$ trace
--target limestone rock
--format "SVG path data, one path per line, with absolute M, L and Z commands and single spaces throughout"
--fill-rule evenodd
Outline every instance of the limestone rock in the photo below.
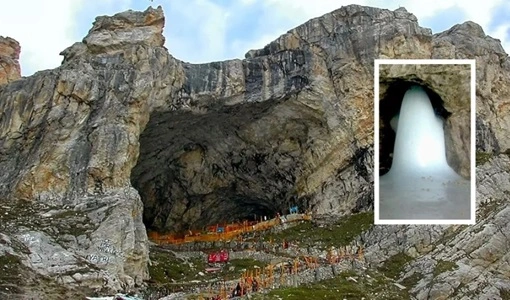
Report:
M 8 83 L 21 78 L 21 74 L 20 67 L 19 63 L 20 47 L 19 43 L 15 40 L 9 37 L 0 36 L 0 85 Z
M 418 299 L 470 299 L 474 298 L 497 299 L 510 289 L 509 265 L 510 241 L 507 232 L 510 232 L 510 207 L 507 200 L 509 191 L 507 183 L 510 178 L 510 158 L 505 154 L 501 154 L 477 169 L 477 225 L 396 226 L 397 225 L 377 226 L 362 235 L 359 240 L 366 244 L 366 260 L 374 267 L 381 265 L 388 258 L 399 253 L 405 253 L 415 258 L 404 269 L 400 276 L 400 280 L 409 280 L 414 277 L 421 278 L 410 287 L 410 292 Z M 450 266 L 444 269 L 444 265 Z
M 161 6 L 156 9 L 149 7 L 145 12 L 138 12 L 130 10 L 111 16 L 103 16 L 97 17 L 91 28 L 82 43 L 76 43 L 60 53 L 64 56 L 64 61 L 68 61 L 77 55 L 83 55 L 88 52 L 95 55 L 100 54 L 112 54 L 116 52 L 122 52 L 122 49 L 133 45 L 153 47 L 162 47 L 166 39 L 162 35 L 164 24 L 164 15 Z
M 137 12 L 124 12 L 111 17 L 99 17 L 86 37 L 63 51 L 64 61 L 60 67 L 9 83 L 0 88 L 0 203 L 0 230 L 16 247 L 2 247 L 0 251 L 15 256 L 12 260 L 38 276 L 50 276 L 66 286 L 113 291 L 139 286 L 147 279 L 148 245 L 146 230 L 176 231 L 239 219 L 285 212 L 290 205 L 336 216 L 371 209 L 373 202 L 373 59 L 378 58 L 477 58 L 477 150 L 497 153 L 509 148 L 508 80 L 510 75 L 510 63 L 499 42 L 485 35 L 479 26 L 468 22 L 436 35 L 419 26 L 416 17 L 402 8 L 394 11 L 350 5 L 294 28 L 263 49 L 247 52 L 246 59 L 202 64 L 188 64 L 173 58 L 163 46 L 163 14 L 160 8 Z M 444 226 L 380 226 L 360 237 L 367 246 L 367 256 L 375 266 L 399 250 L 420 258 L 430 254 L 445 255 L 454 246 L 436 244 L 448 233 L 461 234 L 478 259 L 464 263 L 482 266 L 493 260 L 500 261 L 505 256 L 475 243 L 478 239 L 499 245 L 504 240 L 488 231 L 481 236 L 473 229 Z M 480 190 L 484 199 L 504 198 L 506 176 L 503 162 L 490 162 L 482 169 L 489 174 L 498 173 L 493 178 L 485 177 Z M 497 210 L 489 210 L 482 224 L 494 221 L 506 230 L 506 214 L 502 203 Z M 450 103 L 450 113 L 462 115 L 463 106 Z M 422 72 L 415 76 L 424 82 L 433 78 L 433 74 Z M 464 128 L 452 119 L 452 132 L 464 132 Z M 451 293 L 447 285 L 437 285 L 438 293 Z M 451 139 L 455 150 L 466 139 Z M 480 287 L 478 294 L 496 291 Z M 55 254 L 54 266 L 45 261 Z M 34 287 L 26 286 L 24 292 L 31 292 Z
M 83 41 L 91 52 L 95 54 L 100 53 L 106 53 L 121 49 L 127 45 L 163 46 L 165 40 L 162 34 L 164 23 L 163 10 L 159 7 L 155 9 L 150 8 L 144 12 L 127 11 L 122 13 L 117 14 L 112 17 L 105 16 L 97 18 L 88 34 Z

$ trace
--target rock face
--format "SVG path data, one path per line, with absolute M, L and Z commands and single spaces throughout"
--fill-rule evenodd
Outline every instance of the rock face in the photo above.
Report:
M 399 277 L 399 282 L 405 282 L 410 289 L 410 293 L 418 299 L 506 299 L 510 286 L 510 270 L 508 262 L 510 253 L 510 207 L 508 203 L 509 188 L 507 183 L 510 178 L 510 159 L 506 153 L 493 157 L 489 162 L 477 167 L 477 224 L 469 226 L 447 225 L 423 226 L 416 225 L 400 226 L 376 226 L 370 231 L 363 234 L 360 239 L 366 246 L 366 258 L 373 268 L 379 266 L 388 258 L 399 253 L 404 253 L 415 259 L 405 266 Z M 410 287 L 407 282 L 413 282 Z
M 0 85 L 2 85 L 11 82 L 20 78 L 21 76 L 20 66 L 18 61 L 20 53 L 20 47 L 18 42 L 10 37 L 6 37 L 0 36 Z
M 477 58 L 477 150 L 495 152 L 509 148 L 510 140 L 506 132 L 510 118 L 508 114 L 510 63 L 499 42 L 485 35 L 478 25 L 468 22 L 436 35 L 418 25 L 416 18 L 402 8 L 394 11 L 351 5 L 310 21 L 290 31 L 260 50 L 248 51 L 246 59 L 204 64 L 186 64 L 170 56 L 164 46 L 162 33 L 164 18 L 161 8 L 137 12 L 129 11 L 110 17 L 99 17 L 83 41 L 63 50 L 63 66 L 0 87 L 0 203 L 7 214 L 0 214 L 1 229 L 6 238 L 0 244 L 0 254 L 15 256 L 8 262 L 15 266 L 21 264 L 41 276 L 50 276 L 66 286 L 114 289 L 124 289 L 139 285 L 147 278 L 148 251 L 146 230 L 179 231 L 227 221 L 283 212 L 292 204 L 319 213 L 344 214 L 372 208 L 373 201 L 373 60 L 379 58 Z M 453 117 L 464 112 L 464 105 L 455 106 L 450 94 L 437 85 L 427 85 L 445 101 L 444 107 Z M 412 77 L 426 84 L 435 76 L 424 69 Z M 461 123 L 451 119 L 452 136 L 465 131 Z M 464 138 L 451 138 L 451 149 L 463 148 Z M 410 80 L 399 71 L 381 80 Z M 462 156 L 453 150 L 450 158 L 463 166 Z M 392 246 L 393 240 L 374 234 L 370 236 Z M 419 230 L 423 236 L 435 230 L 424 226 Z M 481 184 L 488 192 L 495 183 L 485 182 Z
M 130 184 L 130 173 L 136 162 L 139 151 L 139 134 L 144 128 L 149 116 L 149 98 L 157 98 L 153 76 L 162 68 L 171 69 L 173 61 L 162 46 L 163 13 L 161 9 L 149 9 L 144 12 L 129 12 L 110 17 L 99 17 L 83 43 L 77 43 L 63 52 L 66 61 L 60 68 L 41 72 L 34 76 L 16 81 L 3 87 L 0 92 L 0 109 L 6 117 L 1 118 L 0 179 L 0 198 L 9 215 L 2 215 L 2 223 L 9 235 L 18 239 L 31 254 L 23 257 L 22 262 L 41 275 L 56 278 L 59 283 L 98 289 L 120 290 L 139 285 L 147 278 L 148 249 L 146 230 L 142 221 L 143 207 L 139 194 Z M 158 55 L 163 59 L 156 65 L 152 58 Z M 14 252 L 14 247 L 8 244 L 4 250 Z

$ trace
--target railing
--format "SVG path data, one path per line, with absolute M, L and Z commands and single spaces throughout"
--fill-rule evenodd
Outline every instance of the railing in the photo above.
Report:
M 273 264 L 269 264 L 261 268 L 250 268 L 242 273 L 239 280 L 225 282 L 224 280 L 220 286 L 213 287 L 211 286 L 205 291 L 198 294 L 195 299 L 210 299 L 225 300 L 230 298 L 237 289 L 238 293 L 234 296 L 244 296 L 248 294 L 256 293 L 264 289 L 271 289 L 275 287 L 290 286 L 295 286 L 299 283 L 297 276 L 302 273 L 321 268 L 326 266 L 338 264 L 346 260 L 364 262 L 364 256 L 363 247 L 360 246 L 357 250 L 342 247 L 337 250 L 331 248 L 328 252 L 328 258 L 325 260 L 315 256 L 304 255 L 297 257 L 290 261 Z
M 292 222 L 304 220 L 311 220 L 311 215 L 307 214 L 292 214 L 281 218 L 278 217 L 270 220 L 257 222 L 255 221 L 250 222 L 246 221 L 239 223 L 234 223 L 223 225 L 208 226 L 206 232 L 194 231 L 189 231 L 188 234 L 163 234 L 153 231 L 148 233 L 149 239 L 156 243 L 161 245 L 168 244 L 180 244 L 194 242 L 205 242 L 226 241 L 231 240 L 244 233 L 267 230 L 281 224 L 283 218 L 286 222 Z

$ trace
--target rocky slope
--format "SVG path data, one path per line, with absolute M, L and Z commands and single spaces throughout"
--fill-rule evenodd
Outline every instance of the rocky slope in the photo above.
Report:
M 505 153 L 494 157 L 489 161 L 477 167 L 477 224 L 470 226 L 463 225 L 407 226 L 377 226 L 362 235 L 358 241 L 366 244 L 366 259 L 376 268 L 393 256 L 404 254 L 409 256 L 409 262 L 399 276 L 401 282 L 413 285 L 409 292 L 418 299 L 507 299 L 510 294 L 510 270 L 509 266 L 510 240 L 510 207 L 508 203 L 510 172 L 510 159 Z
M 98 17 L 86 38 L 63 51 L 63 66 L 0 86 L 0 177 L 1 233 L 0 253 L 9 258 L 7 266 L 24 266 L 39 276 L 51 277 L 69 287 L 79 286 L 94 289 L 126 289 L 141 285 L 147 277 L 148 253 L 146 227 L 157 231 L 177 231 L 248 217 L 274 214 L 296 204 L 317 214 L 328 213 L 340 215 L 371 208 L 373 203 L 373 59 L 381 58 L 468 58 L 477 60 L 477 150 L 497 154 L 509 148 L 509 92 L 510 62 L 498 40 L 485 35 L 481 27 L 469 21 L 437 34 L 419 26 L 416 17 L 402 8 L 394 11 L 351 5 L 310 21 L 286 33 L 263 49 L 248 51 L 246 59 L 204 64 L 188 64 L 173 58 L 163 46 L 163 10 L 150 8 L 144 12 L 124 12 L 111 17 Z M 409 236 L 405 245 L 395 248 L 418 254 L 445 255 L 449 249 L 422 252 L 420 244 L 427 250 L 448 227 L 379 227 L 366 234 L 365 241 L 378 250 L 403 244 L 392 236 Z M 438 86 L 434 75 L 422 70 L 407 75 L 434 90 L 444 103 L 443 107 L 451 116 L 451 156 L 460 171 L 465 159 L 456 149 L 463 149 L 466 140 L 456 135 L 467 130 L 455 118 L 464 113 L 464 106 L 454 105 L 457 91 Z M 479 182 L 479 191 L 486 191 L 484 198 L 505 199 L 493 176 Z M 474 237 L 479 227 L 464 227 L 456 230 L 457 235 L 489 242 L 490 236 Z M 505 201 L 476 226 L 506 219 L 497 213 L 508 207 Z M 409 81 L 398 71 L 381 82 Z M 429 285 L 430 281 L 422 281 L 416 285 L 417 296 Z M 28 285 L 15 292 L 45 292 Z M 488 163 L 483 168 L 504 174 L 495 164 Z M 503 265 L 505 255 L 492 261 Z M 384 252 L 379 261 L 393 254 Z M 497 287 L 491 290 L 492 295 L 499 295 Z M 462 289 L 454 288 L 454 293 L 464 293 Z M 487 290 L 473 289 L 480 295 Z

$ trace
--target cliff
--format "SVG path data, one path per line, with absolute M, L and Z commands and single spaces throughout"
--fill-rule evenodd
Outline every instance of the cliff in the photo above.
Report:
M 164 15 L 161 8 L 138 12 L 128 11 L 109 17 L 97 17 L 86 38 L 63 51 L 64 60 L 61 66 L 0 86 L 0 177 L 1 233 L 0 254 L 11 258 L 9 264 L 40 276 L 47 276 L 68 287 L 115 290 L 140 286 L 147 277 L 148 245 L 146 230 L 176 231 L 262 215 L 273 215 L 293 205 L 321 214 L 342 215 L 373 208 L 373 60 L 377 58 L 469 58 L 477 60 L 477 150 L 497 154 L 509 148 L 509 94 L 510 61 L 498 41 L 486 35 L 478 25 L 469 21 L 437 34 L 419 26 L 416 17 L 402 8 L 394 11 L 350 5 L 310 21 L 286 33 L 262 49 L 248 51 L 245 59 L 203 64 L 190 64 L 174 59 L 163 46 Z M 462 119 L 466 104 L 459 104 L 458 91 L 440 83 L 428 70 L 384 72 L 383 84 L 412 78 L 435 90 L 452 116 L 447 130 L 449 159 L 454 168 L 465 175 L 466 158 L 461 150 L 467 143 L 458 135 L 467 131 Z M 491 191 L 499 188 L 495 180 L 480 175 L 479 189 L 486 192 L 480 201 L 503 195 Z M 377 249 L 393 241 L 378 229 L 365 235 Z M 462 228 L 467 239 L 489 240 L 490 236 L 478 236 L 469 228 Z M 44 291 L 27 284 L 18 291 L 43 295 Z M 479 226 L 492 222 L 496 216 L 479 216 Z M 388 226 L 386 230 L 405 233 L 407 229 L 400 226 Z M 422 226 L 418 230 L 427 236 L 435 227 Z M 506 169 L 498 168 L 495 173 L 508 174 Z M 411 242 L 406 247 L 406 251 L 417 246 Z

